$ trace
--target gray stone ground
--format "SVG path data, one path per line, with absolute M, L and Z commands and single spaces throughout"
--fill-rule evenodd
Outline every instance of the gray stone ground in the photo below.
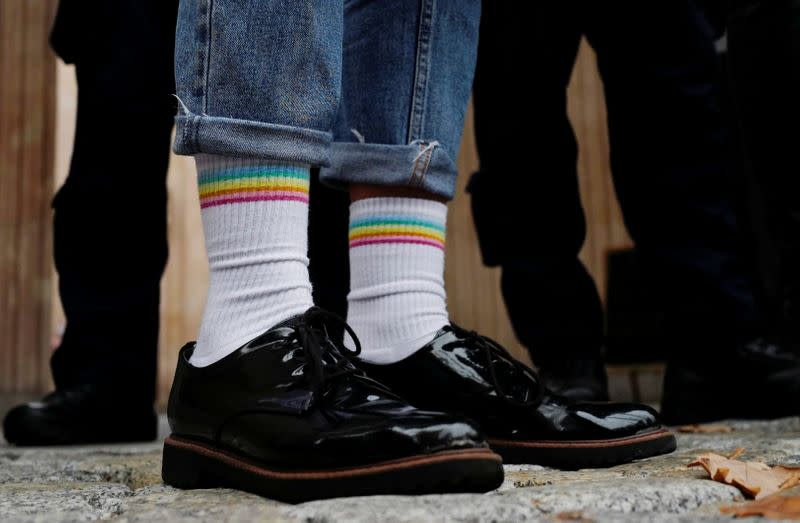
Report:
M 162 485 L 160 477 L 160 443 L 82 447 L 21 449 L 0 445 L 0 521 L 78 521 L 101 520 L 126 521 L 248 521 L 252 520 L 320 522 L 348 521 L 415 522 L 436 521 L 485 522 L 589 520 L 598 521 L 722 521 L 718 506 L 743 501 L 737 489 L 705 479 L 699 469 L 687 469 L 685 465 L 701 451 L 731 452 L 738 447 L 748 448 L 743 458 L 762 460 L 770 464 L 800 464 L 800 417 L 767 422 L 730 422 L 736 431 L 729 433 L 679 435 L 679 450 L 670 455 L 607 469 L 566 472 L 535 466 L 506 466 L 506 483 L 497 491 L 483 495 L 384 496 L 320 501 L 291 506 L 232 490 L 181 491 Z

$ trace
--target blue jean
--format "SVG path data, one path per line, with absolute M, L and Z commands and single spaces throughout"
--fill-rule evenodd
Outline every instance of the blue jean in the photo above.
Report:
M 177 90 L 182 109 L 178 117 L 174 151 L 179 154 L 211 153 L 301 162 L 322 167 L 321 176 L 325 183 L 340 185 L 358 183 L 415 187 L 449 198 L 453 196 L 457 171 L 455 162 L 475 66 L 481 0 L 181 0 L 175 53 Z

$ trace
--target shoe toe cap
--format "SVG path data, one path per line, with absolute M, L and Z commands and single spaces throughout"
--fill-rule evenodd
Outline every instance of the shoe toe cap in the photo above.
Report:
M 425 453 L 451 449 L 474 448 L 486 447 L 487 445 L 483 436 L 475 424 L 465 419 L 438 413 L 420 412 L 417 417 L 401 420 L 388 426 L 384 429 L 388 437 L 409 448 Z
M 657 412 L 649 406 L 631 403 L 580 403 L 573 406 L 573 416 L 579 420 L 579 424 L 591 429 L 591 431 L 604 437 L 616 438 L 636 435 L 662 427 Z

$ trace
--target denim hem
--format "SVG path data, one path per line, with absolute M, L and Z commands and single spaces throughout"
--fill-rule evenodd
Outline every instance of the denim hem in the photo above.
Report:
M 323 167 L 320 172 L 320 178 L 325 184 L 339 188 L 345 188 L 348 184 L 357 183 L 421 188 L 430 193 L 450 199 L 454 197 L 457 174 L 456 164 L 446 151 L 435 142 L 418 141 L 409 145 L 396 145 L 335 142 L 330 147 L 330 166 Z
M 176 115 L 176 132 L 173 150 L 178 155 L 194 155 L 200 153 L 261 158 L 305 163 L 315 166 L 325 166 L 329 164 L 329 154 L 332 137 L 331 133 L 311 129 L 221 117 L 205 116 L 194 114 Z

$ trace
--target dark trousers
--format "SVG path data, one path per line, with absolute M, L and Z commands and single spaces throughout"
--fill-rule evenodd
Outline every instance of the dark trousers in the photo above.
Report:
M 733 96 L 737 110 L 743 147 L 745 168 L 760 193 L 765 227 L 761 236 L 762 268 L 769 296 L 768 315 L 784 346 L 793 348 L 800 353 L 800 168 L 797 156 L 800 134 L 797 130 L 800 112 L 800 0 L 728 0 L 727 4 L 728 60 Z
M 102 383 L 116 390 L 121 400 L 126 398 L 152 404 L 155 392 L 159 311 L 159 283 L 167 258 L 166 215 L 166 178 L 171 130 L 175 111 L 173 69 L 174 30 L 177 1 L 143 0 L 132 1 L 62 0 L 51 39 L 53 47 L 65 61 L 75 63 L 78 82 L 78 110 L 74 148 L 67 180 L 54 199 L 54 258 L 59 277 L 59 292 L 68 323 L 61 343 L 50 363 L 57 388 L 84 383 Z
M 155 393 L 159 319 L 159 287 L 167 258 L 166 181 L 171 132 L 175 113 L 173 61 L 177 0 L 62 0 L 51 39 L 53 47 L 65 61 L 76 64 L 78 84 L 78 113 L 74 149 L 67 180 L 54 199 L 54 258 L 59 277 L 59 291 L 67 322 L 63 340 L 50 361 L 56 386 L 62 388 L 85 383 L 104 384 L 122 399 L 152 404 Z M 312 187 L 313 206 L 310 216 L 311 269 L 317 303 L 344 314 L 348 284 L 347 245 L 348 197 L 314 183 Z
M 573 0 L 563 2 L 529 3 L 488 2 L 484 4 L 474 96 L 475 122 L 480 165 L 469 186 L 484 263 L 502 268 L 502 289 L 517 337 L 530 349 L 535 363 L 547 365 L 548 359 L 599 358 L 603 339 L 603 314 L 596 286 L 577 256 L 585 237 L 586 225 L 577 187 L 577 145 L 566 111 L 566 91 L 581 37 L 585 35 L 595 51 L 605 91 L 613 178 L 626 225 L 635 242 L 639 265 L 662 313 L 669 343 L 676 352 L 702 350 L 707 354 L 730 347 L 730 342 L 754 336 L 759 329 L 757 312 L 741 252 L 735 216 L 730 202 L 733 183 L 724 165 L 726 135 L 716 97 L 717 58 L 709 25 L 695 4 L 687 0 L 600 2 Z M 642 340 L 642 350 L 646 352 L 649 340 Z

